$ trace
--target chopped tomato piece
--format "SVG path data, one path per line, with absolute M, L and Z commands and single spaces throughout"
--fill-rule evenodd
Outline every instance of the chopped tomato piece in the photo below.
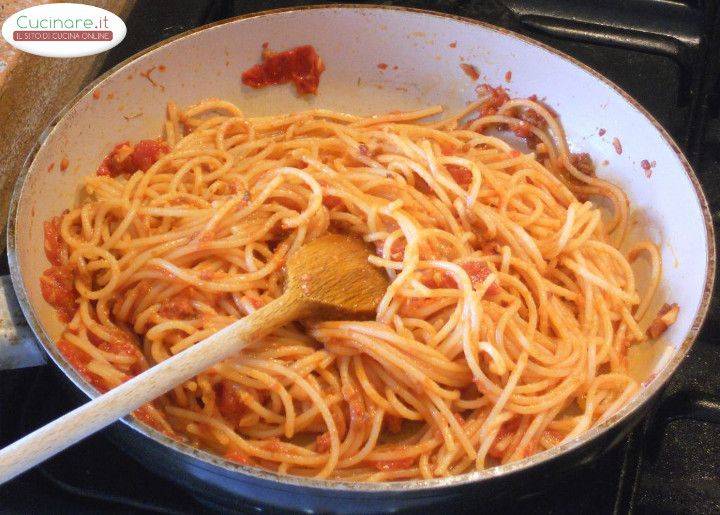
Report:
M 239 393 L 243 390 L 239 385 L 227 381 L 223 381 L 215 385 L 218 409 L 223 416 L 228 419 L 235 419 L 243 415 L 246 410 L 246 406 L 240 399 Z
M 170 150 L 165 143 L 157 140 L 141 140 L 134 146 L 127 141 L 118 144 L 114 148 L 102 161 L 97 171 L 97 175 L 102 176 L 116 177 L 120 175 L 133 173 L 137 170 L 147 171 L 163 154 Z
M 132 163 L 137 171 L 138 170 L 147 171 L 163 154 L 168 152 L 168 146 L 161 142 L 156 140 L 140 140 L 135 146 L 131 155 Z

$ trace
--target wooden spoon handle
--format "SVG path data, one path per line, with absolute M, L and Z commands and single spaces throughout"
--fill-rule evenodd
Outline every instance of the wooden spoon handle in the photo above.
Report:
M 278 327 L 305 315 L 306 307 L 297 296 L 287 293 L 281 297 L 180 353 L 150 368 L 146 371 L 4 448 L 0 452 L 0 484 L 5 482 L 133 411 L 200 373 L 218 362 L 235 354 L 255 339 Z

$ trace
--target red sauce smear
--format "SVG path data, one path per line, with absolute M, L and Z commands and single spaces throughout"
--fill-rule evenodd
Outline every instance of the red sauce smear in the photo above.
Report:
M 158 312 L 160 316 L 170 319 L 185 319 L 192 318 L 196 315 L 196 311 L 192 303 L 192 299 L 186 294 L 181 294 L 178 295 L 162 302 L 161 306 Z
M 60 163 L 60 170 L 61 172 L 66 171 L 69 165 L 69 161 L 67 157 L 63 157 Z
M 451 48 L 455 48 L 457 47 L 457 43 L 458 42 L 454 41 L 449 44 L 450 49 Z
M 91 360 L 90 356 L 79 348 L 63 339 L 57 343 L 57 348 L 76 371 L 96 388 L 102 392 L 108 391 L 103 379 L 99 376 L 91 372 L 87 369 L 87 365 Z
M 620 140 L 616 137 L 612 139 L 612 144 L 614 148 L 616 153 L 619 155 L 621 155 L 623 151 L 622 146 Z
M 516 417 L 506 422 L 500 427 L 493 444 L 488 451 L 488 455 L 496 459 L 501 459 L 503 456 L 506 450 L 503 444 L 505 439 L 509 438 L 518 430 L 520 423 L 520 417 Z
M 507 83 L 511 82 L 512 78 L 512 71 L 510 70 L 508 70 L 505 74 L 504 78 Z
M 56 216 L 44 222 L 44 248 L 47 259 L 52 265 L 57 266 L 63 265 L 68 253 L 60 234 L 61 216 Z
M 153 87 L 158 87 L 162 90 L 164 90 L 164 86 L 157 83 L 151 76 L 152 72 L 156 69 L 156 66 L 153 66 L 148 69 L 144 71 L 139 72 L 140 75 L 148 80 L 152 86 Z
M 77 293 L 74 287 L 74 272 L 67 267 L 63 266 L 53 266 L 44 271 L 40 279 L 40 286 L 43 297 L 57 312 L 61 321 L 68 323 L 74 315 L 77 309 Z
M 470 64 L 466 63 L 461 63 L 460 66 L 465 74 L 473 80 L 478 80 L 480 76 L 478 71 L 476 67 Z
M 380 63 L 377 65 L 378 69 L 382 70 L 386 70 L 388 67 L 389 66 L 385 63 Z
M 377 470 L 382 471 L 394 471 L 407 469 L 413 467 L 416 457 L 408 457 L 392 460 L 387 460 L 377 461 L 371 462 Z
M 325 432 L 320 435 L 316 437 L 316 452 L 324 453 L 330 450 L 331 446 L 331 438 L 329 432 Z
M 313 46 L 309 45 L 300 46 L 286 51 L 276 53 L 268 51 L 267 47 L 263 45 L 262 63 L 256 65 L 246 70 L 242 75 L 243 84 L 255 88 L 261 88 L 272 85 L 294 82 L 298 94 L 311 93 L 316 93 L 319 83 L 320 76 L 325 68 L 323 62 Z
M 227 459 L 242 465 L 254 465 L 250 457 L 241 451 L 237 450 L 232 450 L 227 452 L 224 456 Z
M 656 164 L 655 160 L 651 162 L 646 159 L 645 159 L 640 162 L 641 166 L 644 171 L 646 177 L 649 178 L 652 176 L 652 169 Z
M 460 185 L 465 186 L 469 185 L 472 181 L 472 174 L 470 170 L 464 167 L 458 165 L 450 164 L 446 164 L 445 167 L 450 174 L 456 182 Z

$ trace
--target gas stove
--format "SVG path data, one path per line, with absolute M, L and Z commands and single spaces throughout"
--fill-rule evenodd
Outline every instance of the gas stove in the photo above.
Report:
M 715 217 L 720 218 L 720 136 L 720 2 L 716 0 L 563 0 L 422 0 L 410 2 L 385 1 L 380 3 L 429 9 L 481 20 L 533 37 L 567 53 L 606 75 L 636 98 L 668 129 L 691 161 L 703 185 Z M 504 511 L 531 513 L 703 513 L 720 511 L 720 359 L 720 300 L 716 294 L 706 324 L 691 352 L 670 383 L 655 408 L 627 439 L 588 466 L 571 470 L 543 492 L 533 492 L 508 504 L 479 507 L 475 498 L 448 508 L 455 512 Z M 190 493 L 148 472 L 100 433 L 0 488 L 0 504 L 3 512 L 85 512 L 190 513 L 212 511 L 213 507 L 200 504 Z M 106 70 L 139 50 L 180 32 L 225 18 L 262 10 L 304 4 L 295 0 L 170 0 L 162 2 L 138 2 L 128 21 L 128 34 L 124 42 L 110 52 L 104 66 Z M 64 390 L 68 383 L 51 366 L 0 372 L 0 447 L 72 408 Z M 261 506 L 246 505 L 242 512 L 273 511 Z

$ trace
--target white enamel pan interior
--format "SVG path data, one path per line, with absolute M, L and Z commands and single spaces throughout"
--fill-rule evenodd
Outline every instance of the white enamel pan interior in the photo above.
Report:
M 85 90 L 65 112 L 40 145 L 15 190 L 9 228 L 9 246 L 13 283 L 26 317 L 48 353 L 89 397 L 98 393 L 70 369 L 53 344 L 63 328 L 52 309 L 44 302 L 39 287 L 39 277 L 48 264 L 43 252 L 43 222 L 74 203 L 82 177 L 93 174 L 104 155 L 119 141 L 159 136 L 168 99 L 184 106 L 212 96 L 235 101 L 247 115 L 266 115 L 320 107 L 363 114 L 412 109 L 440 103 L 452 113 L 476 98 L 476 86 L 482 82 L 505 86 L 513 96 L 542 96 L 560 115 L 573 151 L 588 151 L 598 165 L 598 174 L 624 187 L 636 212 L 637 228 L 660 242 L 665 265 L 660 302 L 677 302 L 681 307 L 678 321 L 667 331 L 661 351 L 645 357 L 647 381 L 643 391 L 607 423 L 566 444 L 513 464 L 460 477 L 407 483 L 401 488 L 428 488 L 476 480 L 540 462 L 577 446 L 627 417 L 663 385 L 691 346 L 706 312 L 714 275 L 715 256 L 710 215 L 701 188 L 690 166 L 665 131 L 630 97 L 601 76 L 564 55 L 518 35 L 467 19 L 403 9 L 362 6 L 335 6 L 271 12 L 233 20 L 192 32 L 161 44 L 115 68 Z M 264 41 L 277 51 L 304 44 L 314 44 L 326 65 L 317 95 L 299 97 L 291 84 L 255 91 L 241 84 L 241 71 L 258 62 Z M 322 487 L 363 489 L 394 488 L 390 485 L 355 485 L 282 477 L 237 466 L 210 454 L 189 449 L 166 438 L 131 418 L 124 421 L 136 430 L 167 445 L 169 452 L 186 452 L 222 467 L 284 482 Z M 461 70 L 461 63 L 473 64 L 481 75 L 476 82 Z M 644 160 L 655 163 L 648 178 L 640 163 Z M 64 157 L 70 162 L 66 172 L 59 171 L 59 164 Z M 615 151 L 619 141 L 623 153 Z

